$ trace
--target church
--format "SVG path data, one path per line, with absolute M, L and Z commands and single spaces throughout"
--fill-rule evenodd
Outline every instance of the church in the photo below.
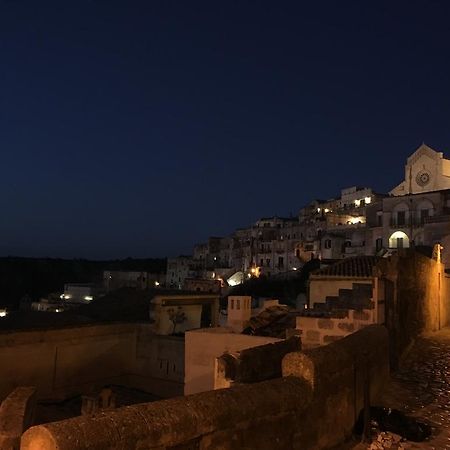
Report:
M 434 150 L 423 143 L 407 160 L 405 167 L 405 179 L 398 185 L 380 202 L 373 206 L 367 222 L 371 231 L 372 251 L 391 250 L 413 246 L 432 246 L 439 242 L 444 246 L 443 261 L 450 268 L 450 160 L 444 158 L 443 153 Z
M 405 179 L 400 184 L 390 191 L 390 195 L 395 196 L 399 196 L 411 194 L 418 194 L 428 192 L 450 189 L 450 160 L 444 158 L 442 152 L 437 152 L 425 144 L 422 144 L 407 160 L 405 168 Z

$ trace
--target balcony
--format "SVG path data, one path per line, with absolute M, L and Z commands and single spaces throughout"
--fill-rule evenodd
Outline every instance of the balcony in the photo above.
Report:
M 425 224 L 432 223 L 441 223 L 450 222 L 450 215 L 440 215 L 438 216 L 433 216 L 427 217 L 424 221 Z
M 390 222 L 390 227 L 393 228 L 402 228 L 404 229 L 412 227 L 414 228 L 418 228 L 422 227 L 426 220 L 427 219 L 423 219 L 414 217 L 410 217 L 402 221 L 398 221 L 397 218 L 391 217 Z

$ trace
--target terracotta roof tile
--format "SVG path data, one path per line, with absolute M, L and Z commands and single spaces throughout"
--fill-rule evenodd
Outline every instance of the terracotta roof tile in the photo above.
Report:
M 373 273 L 373 268 L 381 258 L 374 256 L 357 256 L 355 257 L 349 257 L 329 266 L 314 272 L 313 275 L 324 276 L 333 276 L 340 277 L 338 276 L 351 277 L 371 277 Z

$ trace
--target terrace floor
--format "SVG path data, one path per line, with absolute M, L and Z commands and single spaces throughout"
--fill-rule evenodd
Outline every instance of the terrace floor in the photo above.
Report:
M 348 443 L 339 450 L 350 449 L 356 450 L 369 449 L 373 450 L 387 448 L 395 450 L 404 448 L 415 449 L 430 449 L 441 450 L 450 449 L 450 327 L 437 332 L 425 334 L 419 338 L 404 357 L 397 373 L 393 375 L 391 383 L 387 388 L 382 402 L 383 406 L 397 409 L 408 415 L 428 424 L 432 427 L 432 435 L 430 440 L 421 443 L 409 442 L 396 442 L 392 440 L 392 436 L 374 436 L 373 443 L 365 444 Z

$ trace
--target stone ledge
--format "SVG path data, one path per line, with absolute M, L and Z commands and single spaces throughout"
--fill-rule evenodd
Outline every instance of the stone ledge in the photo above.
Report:
M 0 404 L 0 450 L 18 449 L 22 433 L 31 426 L 33 421 L 36 402 L 36 387 L 18 387 Z
M 26 450 L 103 450 L 174 447 L 204 436 L 209 436 L 222 430 L 244 429 L 259 419 L 266 419 L 274 416 L 297 415 L 305 413 L 311 399 L 311 391 L 303 380 L 293 377 L 288 377 L 258 383 L 196 394 L 189 396 L 122 408 L 90 418 L 80 417 L 64 421 L 51 423 L 30 428 L 23 436 L 21 449 Z

